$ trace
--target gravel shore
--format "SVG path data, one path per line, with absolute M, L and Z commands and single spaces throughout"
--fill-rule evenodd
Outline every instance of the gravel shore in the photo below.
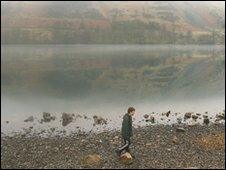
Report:
M 182 125 L 182 128 L 186 131 L 179 131 L 177 125 L 170 126 L 168 125 L 158 125 L 141 127 L 134 129 L 131 150 L 135 157 L 132 164 L 128 165 L 122 164 L 114 152 L 115 148 L 121 145 L 121 137 L 119 131 L 108 131 L 96 134 L 92 133 L 87 134 L 83 132 L 71 134 L 70 136 L 61 136 L 59 135 L 46 137 L 42 137 L 38 135 L 29 135 L 17 134 L 12 137 L 8 136 L 1 136 L 1 168 L 70 168 L 154 168 L 201 168 L 205 169 L 220 168 L 225 168 L 225 142 L 224 138 L 225 134 L 225 124 L 224 124 L 198 125 L 190 126 L 186 125 Z M 98 154 L 101 158 L 100 164 L 89 166 L 82 163 L 83 157 L 90 154 Z

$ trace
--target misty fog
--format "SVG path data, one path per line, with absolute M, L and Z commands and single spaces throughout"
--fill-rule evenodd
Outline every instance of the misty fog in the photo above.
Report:
M 2 47 L 1 89 L 2 91 L 1 113 L 2 121 L 5 130 L 14 129 L 27 125 L 22 121 L 33 114 L 39 120 L 42 116 L 42 112 L 49 112 L 58 118 L 54 125 L 60 127 L 61 114 L 64 112 L 85 115 L 89 117 L 91 122 L 89 125 L 81 120 L 73 123 L 68 127 L 72 129 L 79 125 L 84 128 L 92 129 L 92 116 L 99 115 L 112 121 L 107 127 L 119 127 L 122 115 L 126 112 L 128 107 L 132 106 L 136 108 L 135 125 L 142 121 L 144 114 L 155 112 L 157 116 L 169 110 L 173 113 L 180 112 L 183 114 L 186 112 L 194 112 L 203 114 L 207 111 L 213 116 L 219 112 L 223 111 L 225 107 L 225 81 L 224 77 L 225 73 L 225 55 L 223 46 L 175 46 L 169 45 L 163 46 L 137 45 L 117 45 L 113 46 L 107 45 L 38 45 L 34 46 L 10 45 L 6 45 Z M 4 123 L 7 119 L 11 122 L 8 124 Z M 166 122 L 159 120 L 159 123 L 168 123 Z M 174 123 L 175 119 L 169 123 Z

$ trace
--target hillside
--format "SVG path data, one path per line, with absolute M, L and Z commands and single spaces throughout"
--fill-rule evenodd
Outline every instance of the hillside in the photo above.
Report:
M 98 2 L 94 1 L 88 2 L 71 2 L 67 1 L 63 2 L 1 2 L 1 20 L 1 33 L 2 37 L 1 42 L 7 44 L 22 44 L 31 43 L 35 44 L 46 43 L 63 44 L 67 43 L 84 44 L 164 44 L 168 43 L 183 44 L 224 44 L 225 14 L 224 2 L 159 2 L 155 1 L 147 2 Z

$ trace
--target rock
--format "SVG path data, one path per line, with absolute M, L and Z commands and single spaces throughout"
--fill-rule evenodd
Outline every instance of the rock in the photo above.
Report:
M 84 119 L 87 119 L 87 117 L 88 116 L 84 115 Z
M 49 129 L 53 132 L 55 131 L 55 128 L 53 127 Z
M 147 115 L 146 113 L 143 117 L 146 119 L 150 118 L 149 117 L 148 113 Z
M 33 129 L 33 126 L 30 126 L 29 129 Z
M 71 123 L 73 119 L 73 115 L 68 113 L 62 113 L 62 126 L 66 126 L 70 123 Z
M 97 115 L 93 116 L 94 122 L 95 125 L 100 124 L 107 124 L 107 121 L 103 118 L 99 116 L 95 116 Z
M 114 139 L 119 139 L 119 136 L 115 136 Z
M 215 118 L 215 122 L 218 122 L 222 119 L 217 118 L 216 120 Z
M 50 122 L 51 120 L 55 120 L 56 117 L 55 116 L 51 116 L 51 114 L 47 112 L 43 112 L 43 120 L 42 118 L 41 122 Z
M 127 152 L 123 154 L 120 156 L 120 162 L 126 165 L 132 164 L 133 160 L 133 159 L 130 153 Z
M 216 115 L 216 118 L 220 120 L 225 120 L 225 114 L 224 113 L 220 113 Z
M 155 123 L 155 119 L 152 115 L 150 118 L 151 123 Z
M 85 165 L 99 165 L 101 161 L 101 159 L 100 155 L 94 154 L 92 155 L 88 155 L 83 158 L 82 163 Z
M 209 117 L 207 115 L 203 115 L 203 118 L 206 119 Z
M 188 168 L 183 168 L 186 169 L 201 169 L 197 167 L 186 167 Z
M 178 132 L 185 132 L 186 130 L 185 129 L 181 127 L 177 127 L 176 130 Z
M 198 119 L 198 116 L 196 115 L 192 115 L 192 117 L 194 120 Z
M 147 146 L 151 146 L 153 144 L 149 143 L 144 144 Z
M 184 118 L 186 119 L 191 118 L 192 113 L 191 112 L 187 112 L 186 114 L 185 112 Z
M 172 140 L 174 144 L 179 144 L 179 140 L 175 135 Z
M 171 112 L 169 111 L 164 114 L 168 117 Z
M 28 117 L 28 118 L 23 121 L 25 122 L 33 122 L 34 120 L 33 116 L 32 116 Z
M 200 113 L 196 113 L 197 117 L 198 116 L 202 115 Z
M 204 118 L 203 123 L 207 125 L 209 124 L 209 119 L 208 118 Z
M 146 122 L 149 122 L 154 123 L 155 122 L 155 118 L 152 116 L 150 116 L 149 119 L 146 119 Z
M 7 125 L 9 122 L 10 121 L 6 121 Z
M 79 114 L 77 115 L 76 115 L 75 119 L 80 118 L 81 118 L 83 117 Z M 74 116 L 74 114 L 71 115 Z M 84 118 L 85 118 L 85 117 L 84 116 Z M 86 116 L 86 118 L 87 118 L 87 117 Z
M 182 123 L 182 119 L 181 118 L 177 118 L 177 123 L 180 124 Z

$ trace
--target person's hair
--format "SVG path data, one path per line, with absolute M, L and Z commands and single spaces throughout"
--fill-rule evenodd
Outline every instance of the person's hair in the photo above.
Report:
M 131 107 L 128 108 L 128 113 L 132 113 L 130 112 L 135 111 L 135 108 Z

